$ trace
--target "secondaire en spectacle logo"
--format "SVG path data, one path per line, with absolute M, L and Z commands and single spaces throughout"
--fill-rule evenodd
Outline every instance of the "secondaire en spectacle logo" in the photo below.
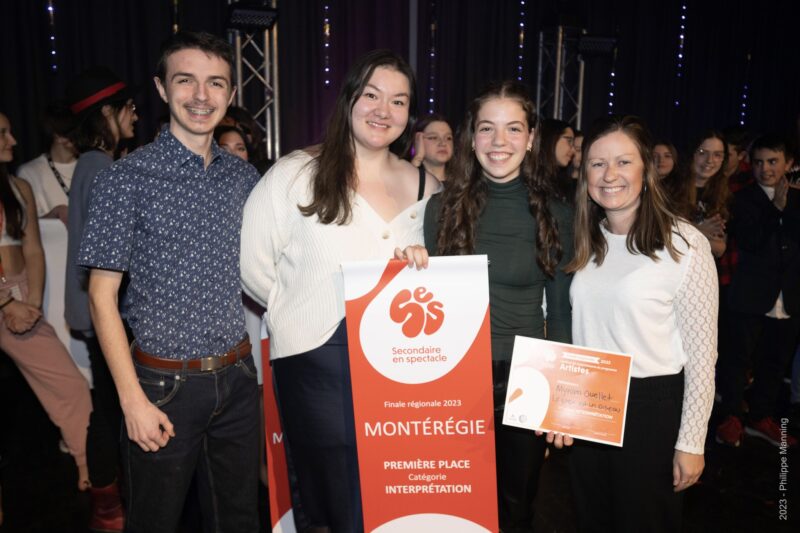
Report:
M 413 292 L 407 289 L 403 289 L 396 294 L 392 300 L 389 311 L 390 317 L 393 321 L 402 325 L 401 329 L 404 335 L 409 338 L 417 337 L 423 332 L 427 335 L 432 335 L 440 329 L 444 321 L 445 316 L 442 302 L 433 300 L 434 295 L 424 287 L 417 287 Z

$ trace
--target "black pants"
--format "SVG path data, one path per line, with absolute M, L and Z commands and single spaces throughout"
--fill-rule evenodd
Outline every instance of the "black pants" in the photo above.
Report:
M 722 396 L 722 409 L 724 414 L 741 416 L 741 409 L 747 369 L 752 363 L 754 382 L 749 406 L 751 419 L 755 421 L 768 416 L 773 416 L 781 388 L 781 382 L 791 359 L 795 352 L 798 333 L 800 329 L 800 318 L 795 317 L 780 320 L 757 315 L 735 312 L 730 312 L 730 339 L 722 345 L 719 362 L 719 391 Z
M 88 350 L 93 381 L 92 398 L 93 409 L 91 413 L 87 437 L 87 462 L 91 482 L 94 487 L 105 487 L 117 480 L 120 470 L 120 444 L 122 420 L 122 414 L 115 385 L 96 336 L 89 336 L 73 331 L 72 336 L 85 342 Z
M 124 485 L 127 505 L 126 533 L 171 533 L 176 532 L 187 493 L 196 473 L 204 530 L 222 533 L 257 533 L 259 529 L 258 508 L 258 473 L 260 436 L 257 374 L 251 355 L 219 370 L 208 372 L 188 370 L 162 370 L 135 364 L 137 376 L 148 399 L 168 416 L 174 427 L 175 434 L 164 447 L 155 452 L 144 451 L 123 432 L 122 452 L 125 475 Z
M 363 531 L 363 523 L 350 374 L 345 321 L 342 321 L 335 333 L 326 344 L 308 352 L 274 360 L 272 364 L 280 412 L 288 450 L 295 470 L 302 513 L 312 527 L 329 527 L 333 533 L 358 533 Z
M 544 437 L 537 437 L 533 431 L 503 425 L 502 421 L 506 396 L 510 366 L 510 361 L 492 361 L 494 394 L 495 440 L 499 521 L 502 533 L 527 533 L 533 531 L 533 504 L 537 491 L 540 472 L 543 464 L 546 445 Z
M 637 379 L 632 377 L 625 427 L 623 448 L 577 440 L 573 447 L 570 458 L 570 473 L 575 499 L 579 532 L 678 532 L 681 528 L 683 493 L 674 493 L 672 467 L 681 417 L 684 377 L 682 372 L 676 375 Z

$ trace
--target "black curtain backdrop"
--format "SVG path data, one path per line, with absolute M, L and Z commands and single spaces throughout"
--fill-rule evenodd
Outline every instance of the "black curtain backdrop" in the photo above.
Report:
M 417 37 L 417 63 L 420 115 L 426 111 L 429 94 L 431 23 L 436 22 L 433 94 L 436 109 L 458 124 L 470 99 L 487 81 L 516 77 L 520 21 L 525 23 L 523 79 L 535 92 L 538 32 L 561 24 L 584 28 L 591 34 L 617 37 L 615 111 L 643 115 L 657 136 L 668 137 L 681 147 L 699 130 L 739 123 L 743 84 L 748 83 L 746 126 L 754 131 L 780 130 L 796 134 L 800 100 L 800 56 L 796 48 L 800 2 L 727 0 L 723 1 L 547 0 L 425 0 L 418 0 Z M 93 64 L 105 64 L 133 84 L 142 86 L 137 99 L 138 114 L 137 141 L 142 144 L 152 138 L 158 117 L 167 111 L 153 89 L 152 78 L 160 44 L 176 22 L 182 29 L 203 30 L 224 36 L 228 0 L 179 0 L 176 15 L 173 0 L 54 0 L 58 71 L 52 72 L 46 0 L 0 0 L 0 109 L 8 114 L 19 142 L 16 164 L 42 152 L 38 114 L 47 102 L 61 95 L 70 77 Z M 409 48 L 409 0 L 278 0 L 281 136 L 283 153 L 319 141 L 344 74 L 354 58 L 371 49 L 385 46 L 407 56 Z M 587 59 L 583 123 L 608 112 L 610 57 Z M 324 86 L 322 29 L 326 4 L 331 22 L 329 87 Z M 676 77 L 680 6 L 687 5 L 683 77 Z

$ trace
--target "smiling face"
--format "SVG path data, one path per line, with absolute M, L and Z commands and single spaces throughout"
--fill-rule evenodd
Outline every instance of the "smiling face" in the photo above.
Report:
M 249 161 L 247 147 L 243 138 L 237 131 L 228 131 L 220 136 L 218 144 L 223 149 L 229 153 L 238 157 L 246 161 Z
M 13 148 L 17 143 L 11 132 L 11 127 L 9 119 L 4 115 L 0 113 L 0 163 L 7 163 L 13 161 Z
M 215 127 L 225 115 L 226 109 L 233 99 L 234 91 L 231 84 L 231 74 L 229 64 L 220 57 L 207 54 L 201 50 L 188 48 L 180 50 L 169 55 L 166 62 L 166 71 L 164 83 L 158 78 L 154 79 L 160 95 L 170 108 L 170 132 L 185 144 L 190 145 L 208 140 L 211 136 Z
M 440 121 L 433 121 L 424 128 L 423 133 L 423 140 L 425 157 L 424 162 L 431 165 L 436 166 L 444 165 L 452 158 L 453 152 L 453 136 L 451 128 L 446 122 Z
M 376 67 L 362 92 L 357 98 L 351 109 L 351 120 L 352 134 L 357 154 L 363 150 L 373 151 L 387 149 L 405 130 L 409 121 L 410 86 L 408 78 L 397 70 L 386 67 Z
M 517 100 L 506 98 L 494 98 L 484 102 L 476 115 L 473 139 L 473 148 L 477 159 L 487 177 L 497 182 L 508 182 L 517 177 L 527 152 L 531 150 L 534 139 L 534 130 L 529 126 L 525 111 Z
M 692 166 L 692 172 L 696 180 L 703 183 L 716 174 L 722 166 L 725 156 L 725 147 L 723 141 L 717 138 L 712 137 L 704 140 L 694 152 Z
M 656 166 L 656 170 L 659 178 L 665 178 L 674 168 L 675 164 L 672 153 L 667 145 L 657 144 L 653 150 L 654 161 Z
M 615 131 L 596 139 L 588 149 L 586 156 L 586 175 L 589 195 L 605 212 L 613 233 L 627 233 L 635 218 L 637 210 L 641 202 L 641 195 L 643 187 L 645 166 L 638 147 L 630 137 L 621 131 Z
M 767 148 L 757 148 L 753 153 L 751 162 L 753 175 L 757 182 L 764 187 L 775 187 L 785 175 L 787 171 L 791 168 L 793 161 L 791 158 L 787 159 L 784 151 L 778 151 Z

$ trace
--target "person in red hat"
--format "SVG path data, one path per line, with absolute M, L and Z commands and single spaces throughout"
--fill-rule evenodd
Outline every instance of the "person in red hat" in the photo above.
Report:
M 76 260 L 86 220 L 93 181 L 100 172 L 113 164 L 120 141 L 134 136 L 134 123 L 138 120 L 132 98 L 135 91 L 107 67 L 94 67 L 81 73 L 67 86 L 67 100 L 70 111 L 74 114 L 76 125 L 71 134 L 72 143 L 81 154 L 73 174 L 68 207 L 68 244 L 65 286 L 65 317 L 73 337 L 86 342 L 93 378 L 93 406 L 88 433 L 87 454 L 91 481 L 92 511 L 89 526 L 92 530 L 111 532 L 123 531 L 124 515 L 117 482 L 120 466 L 119 436 L 122 419 L 118 396 L 91 321 L 88 296 L 88 273 L 77 266 Z
M 242 533 L 259 531 L 258 506 L 259 416 L 257 376 L 245 327 L 239 279 L 240 234 L 244 204 L 259 175 L 253 166 L 217 146 L 212 134 L 235 95 L 232 80 L 233 51 L 227 42 L 212 35 L 180 32 L 163 44 L 155 80 L 156 88 L 170 110 L 170 121 L 154 142 L 121 159 L 95 177 L 86 225 L 76 262 L 90 269 L 89 294 L 92 321 L 118 392 L 124 418 L 122 448 L 126 498 L 126 529 L 129 533 L 175 532 L 192 479 L 197 477 L 204 530 Z M 117 302 L 124 272 L 130 276 L 126 294 L 127 320 L 136 341 L 130 349 Z

